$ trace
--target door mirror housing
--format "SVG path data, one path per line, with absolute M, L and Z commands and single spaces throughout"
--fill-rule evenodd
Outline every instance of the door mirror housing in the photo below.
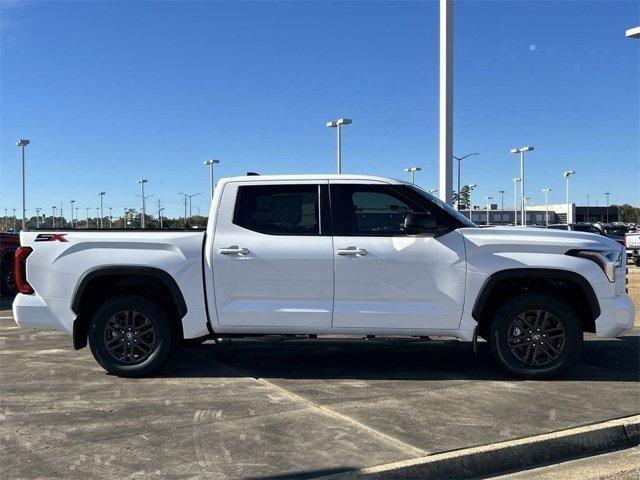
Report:
M 404 226 L 406 234 L 413 235 L 434 236 L 442 230 L 437 225 L 435 216 L 424 213 L 418 213 L 410 212 L 405 218 Z

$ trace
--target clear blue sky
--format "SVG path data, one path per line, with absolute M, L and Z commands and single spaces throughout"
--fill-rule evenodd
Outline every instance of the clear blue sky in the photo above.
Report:
M 20 208 L 18 137 L 32 139 L 28 151 L 28 208 L 46 207 L 75 200 L 80 208 L 98 206 L 97 192 L 104 189 L 106 207 L 139 207 L 137 178 L 149 178 L 147 193 L 165 202 L 169 216 L 181 214 L 179 191 L 204 193 L 194 204 L 205 210 L 208 181 L 203 159 L 222 159 L 215 175 L 237 175 L 250 170 L 266 173 L 334 172 L 335 164 L 335 131 L 325 128 L 325 122 L 340 116 L 354 118 L 344 134 L 345 172 L 402 177 L 404 166 L 420 165 L 419 183 L 426 188 L 437 187 L 438 57 L 438 2 L 25 2 L 1 1 L 1 59 L 0 208 Z M 455 24 L 455 153 L 460 155 L 473 151 L 482 153 L 463 164 L 463 183 L 477 183 L 474 200 L 506 190 L 505 204 L 512 205 L 512 178 L 518 175 L 517 157 L 508 153 L 511 147 L 530 144 L 537 148 L 528 158 L 527 193 L 538 203 L 543 201 L 542 186 L 552 187 L 551 201 L 564 201 L 563 169 L 577 170 L 572 180 L 572 199 L 604 203 L 604 191 L 613 192 L 612 202 L 640 204 L 640 41 L 624 37 L 624 30 L 640 23 L 640 3 L 607 1 L 457 1 Z

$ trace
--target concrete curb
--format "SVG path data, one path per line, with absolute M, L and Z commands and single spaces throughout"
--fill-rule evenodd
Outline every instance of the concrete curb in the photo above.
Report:
M 531 437 L 426 456 L 414 459 L 327 476 L 319 477 L 323 480 L 388 479 L 443 479 L 459 479 L 484 476 L 568 460 L 574 458 L 640 445 L 640 414 L 615 420 Z

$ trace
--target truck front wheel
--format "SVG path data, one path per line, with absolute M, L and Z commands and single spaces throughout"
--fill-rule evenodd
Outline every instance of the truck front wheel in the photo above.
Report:
M 573 309 L 565 302 L 551 295 L 531 293 L 521 295 L 506 302 L 497 311 L 490 328 L 490 344 L 493 355 L 502 366 L 515 375 L 531 379 L 545 379 L 555 377 L 563 373 L 573 366 L 580 356 L 583 339 L 582 327 Z
M 120 294 L 107 300 L 96 310 L 89 327 L 89 342 L 92 353 L 100 365 L 109 373 L 124 377 L 138 377 L 147 375 L 159 369 L 169 358 L 174 348 L 175 340 L 166 314 L 157 304 L 145 296 L 130 294 Z

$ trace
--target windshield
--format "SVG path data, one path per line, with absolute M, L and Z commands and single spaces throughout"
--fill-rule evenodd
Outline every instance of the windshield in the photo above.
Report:
M 415 185 L 409 184 L 410 187 L 421 195 L 425 197 L 430 201 L 434 203 L 462 223 L 464 227 L 476 227 L 478 226 L 468 218 L 463 215 L 455 209 L 437 197 L 434 196 L 423 190 Z

